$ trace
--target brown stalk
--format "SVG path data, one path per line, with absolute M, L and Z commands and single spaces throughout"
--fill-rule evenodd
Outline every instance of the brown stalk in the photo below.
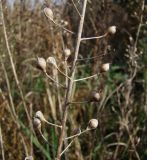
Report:
M 81 17 L 79 25 L 77 40 L 77 42 L 75 50 L 75 55 L 74 60 L 72 65 L 71 74 L 71 80 L 68 80 L 68 86 L 66 91 L 66 95 L 64 105 L 63 111 L 62 128 L 59 140 L 59 142 L 57 154 L 57 159 L 59 160 L 61 159 L 60 155 L 62 150 L 63 140 L 64 142 L 64 137 L 66 130 L 66 124 L 68 113 L 68 103 L 70 100 L 73 87 L 73 83 L 75 74 L 76 66 L 75 68 L 76 64 L 76 63 L 78 56 L 81 40 L 82 33 L 84 21 L 86 9 L 87 4 L 87 0 L 84 0 L 83 4 L 83 8 Z

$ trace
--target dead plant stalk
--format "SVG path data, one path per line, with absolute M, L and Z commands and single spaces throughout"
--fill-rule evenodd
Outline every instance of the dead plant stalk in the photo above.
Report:
M 75 54 L 72 66 L 71 72 L 71 76 L 69 80 L 68 81 L 68 85 L 67 87 L 65 100 L 64 105 L 63 111 L 62 126 L 61 134 L 60 135 L 58 148 L 57 155 L 57 159 L 60 160 L 61 156 L 60 157 L 61 152 L 64 139 L 64 137 L 66 130 L 66 123 L 68 115 L 68 103 L 70 100 L 73 87 L 74 77 L 75 77 L 76 63 L 78 57 L 79 51 L 81 40 L 82 33 L 83 29 L 83 27 L 85 16 L 86 8 L 87 4 L 87 0 L 84 0 L 83 4 L 83 8 L 81 17 L 79 25 L 77 40 L 77 42 L 75 50 Z

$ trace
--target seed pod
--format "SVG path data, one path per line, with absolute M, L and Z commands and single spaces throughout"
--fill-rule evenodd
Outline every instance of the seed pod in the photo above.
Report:
M 89 130 L 93 129 L 96 129 L 98 125 L 98 120 L 96 119 L 91 119 L 88 124 L 87 129 L 87 130 L 91 129 Z
M 91 91 L 89 97 L 89 101 L 94 102 L 99 102 L 99 101 L 101 97 L 99 92 L 95 91 Z
M 71 50 L 67 48 L 64 50 L 65 56 L 67 59 L 71 54 Z
M 52 20 L 53 20 L 53 13 L 51 9 L 46 7 L 45 9 L 44 7 L 44 13 L 46 16 L 48 18 Z
M 101 68 L 101 72 L 105 72 L 109 70 L 110 68 L 110 63 L 104 63 L 106 64 L 102 64 Z
M 57 66 L 56 61 L 54 57 L 48 57 L 47 62 L 53 64 L 51 65 Z
M 42 121 L 46 121 L 42 112 L 41 111 L 37 111 L 35 115 L 35 118 L 37 118 L 41 120 Z
M 108 33 L 113 34 L 117 33 L 116 32 L 116 26 L 110 26 L 108 29 Z
M 39 69 L 40 69 L 44 72 L 46 72 L 46 62 L 44 58 L 38 57 L 37 58 L 37 65 Z
M 40 129 L 41 127 L 41 120 L 38 118 L 34 118 L 33 120 L 33 124 L 35 128 Z

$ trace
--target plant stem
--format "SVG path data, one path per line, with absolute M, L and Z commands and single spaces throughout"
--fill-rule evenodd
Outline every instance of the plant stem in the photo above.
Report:
M 71 139 L 79 136 L 83 134 L 84 133 L 88 132 L 90 129 L 87 129 L 83 131 L 82 132 L 69 137 L 65 138 L 65 140 Z
M 75 74 L 75 69 L 76 69 L 75 67 L 78 56 L 80 45 L 82 33 L 84 21 L 86 9 L 87 4 L 87 0 L 84 0 L 83 9 L 80 21 L 78 33 L 77 42 L 75 51 L 75 55 L 74 60 L 72 65 L 71 74 L 71 80 L 68 80 L 68 86 L 66 92 L 66 94 L 63 111 L 62 127 L 62 128 L 59 140 L 59 142 L 57 154 L 57 159 L 60 160 L 60 156 L 62 148 L 64 137 L 66 130 L 66 124 L 68 113 L 68 101 L 69 101 L 71 96 L 73 83 Z
M 74 82 L 81 81 L 93 78 L 94 77 L 98 76 L 98 74 L 94 74 L 94 75 L 87 77 L 74 80 Z
M 51 123 L 46 120 L 45 121 L 46 123 L 55 127 L 62 128 L 62 126 Z
M 100 39 L 107 36 L 108 34 L 109 33 L 105 33 L 105 34 L 101 36 L 91 37 L 85 38 L 81 38 L 81 41 L 89 40 L 96 39 Z

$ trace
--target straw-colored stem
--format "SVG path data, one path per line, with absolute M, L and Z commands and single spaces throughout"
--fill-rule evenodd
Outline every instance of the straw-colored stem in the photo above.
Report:
M 60 70 L 56 65 L 57 70 L 63 75 L 67 78 L 71 80 L 71 78 Z
M 109 34 L 107 33 L 103 34 L 105 35 L 92 37 L 85 38 L 81 38 L 81 41 L 90 40 L 96 39 L 100 39 L 105 37 Z
M 72 144 L 74 140 L 72 140 L 62 152 L 61 151 L 60 157 L 64 154 L 71 145 Z
M 76 34 L 75 33 L 67 29 L 63 26 L 57 23 L 52 19 L 50 19 L 54 24 L 60 28 L 61 28 L 66 31 L 72 34 Z
M 94 74 L 94 75 L 87 77 L 74 80 L 74 82 L 82 81 L 85 80 L 93 78 L 97 76 L 98 76 L 98 74 Z
M 64 88 L 67 88 L 65 86 L 56 81 L 49 75 L 48 74 L 46 71 L 45 73 L 47 77 L 48 78 L 53 82 L 60 86 Z
M 73 88 L 73 83 L 75 74 L 77 58 L 78 58 L 79 51 L 81 39 L 83 28 L 84 21 L 85 17 L 86 8 L 87 4 L 87 0 L 84 0 L 83 4 L 83 8 L 81 17 L 79 25 L 78 33 L 77 38 L 77 43 L 76 45 L 74 58 L 71 70 L 71 80 L 68 80 L 68 85 L 67 87 L 65 100 L 64 105 L 64 109 L 62 123 L 62 128 L 61 133 L 59 139 L 57 155 L 57 159 L 59 160 L 61 159 L 60 156 L 62 148 L 64 136 L 66 131 L 66 123 L 68 115 L 68 103 L 70 100 Z
M 44 120 L 46 123 L 55 127 L 62 128 L 62 126 L 58 125 L 52 123 L 47 121 L 48 120 Z
M 79 133 L 69 137 L 65 138 L 65 140 L 68 140 L 73 138 L 78 137 L 83 134 L 89 131 L 91 129 L 87 129 Z

